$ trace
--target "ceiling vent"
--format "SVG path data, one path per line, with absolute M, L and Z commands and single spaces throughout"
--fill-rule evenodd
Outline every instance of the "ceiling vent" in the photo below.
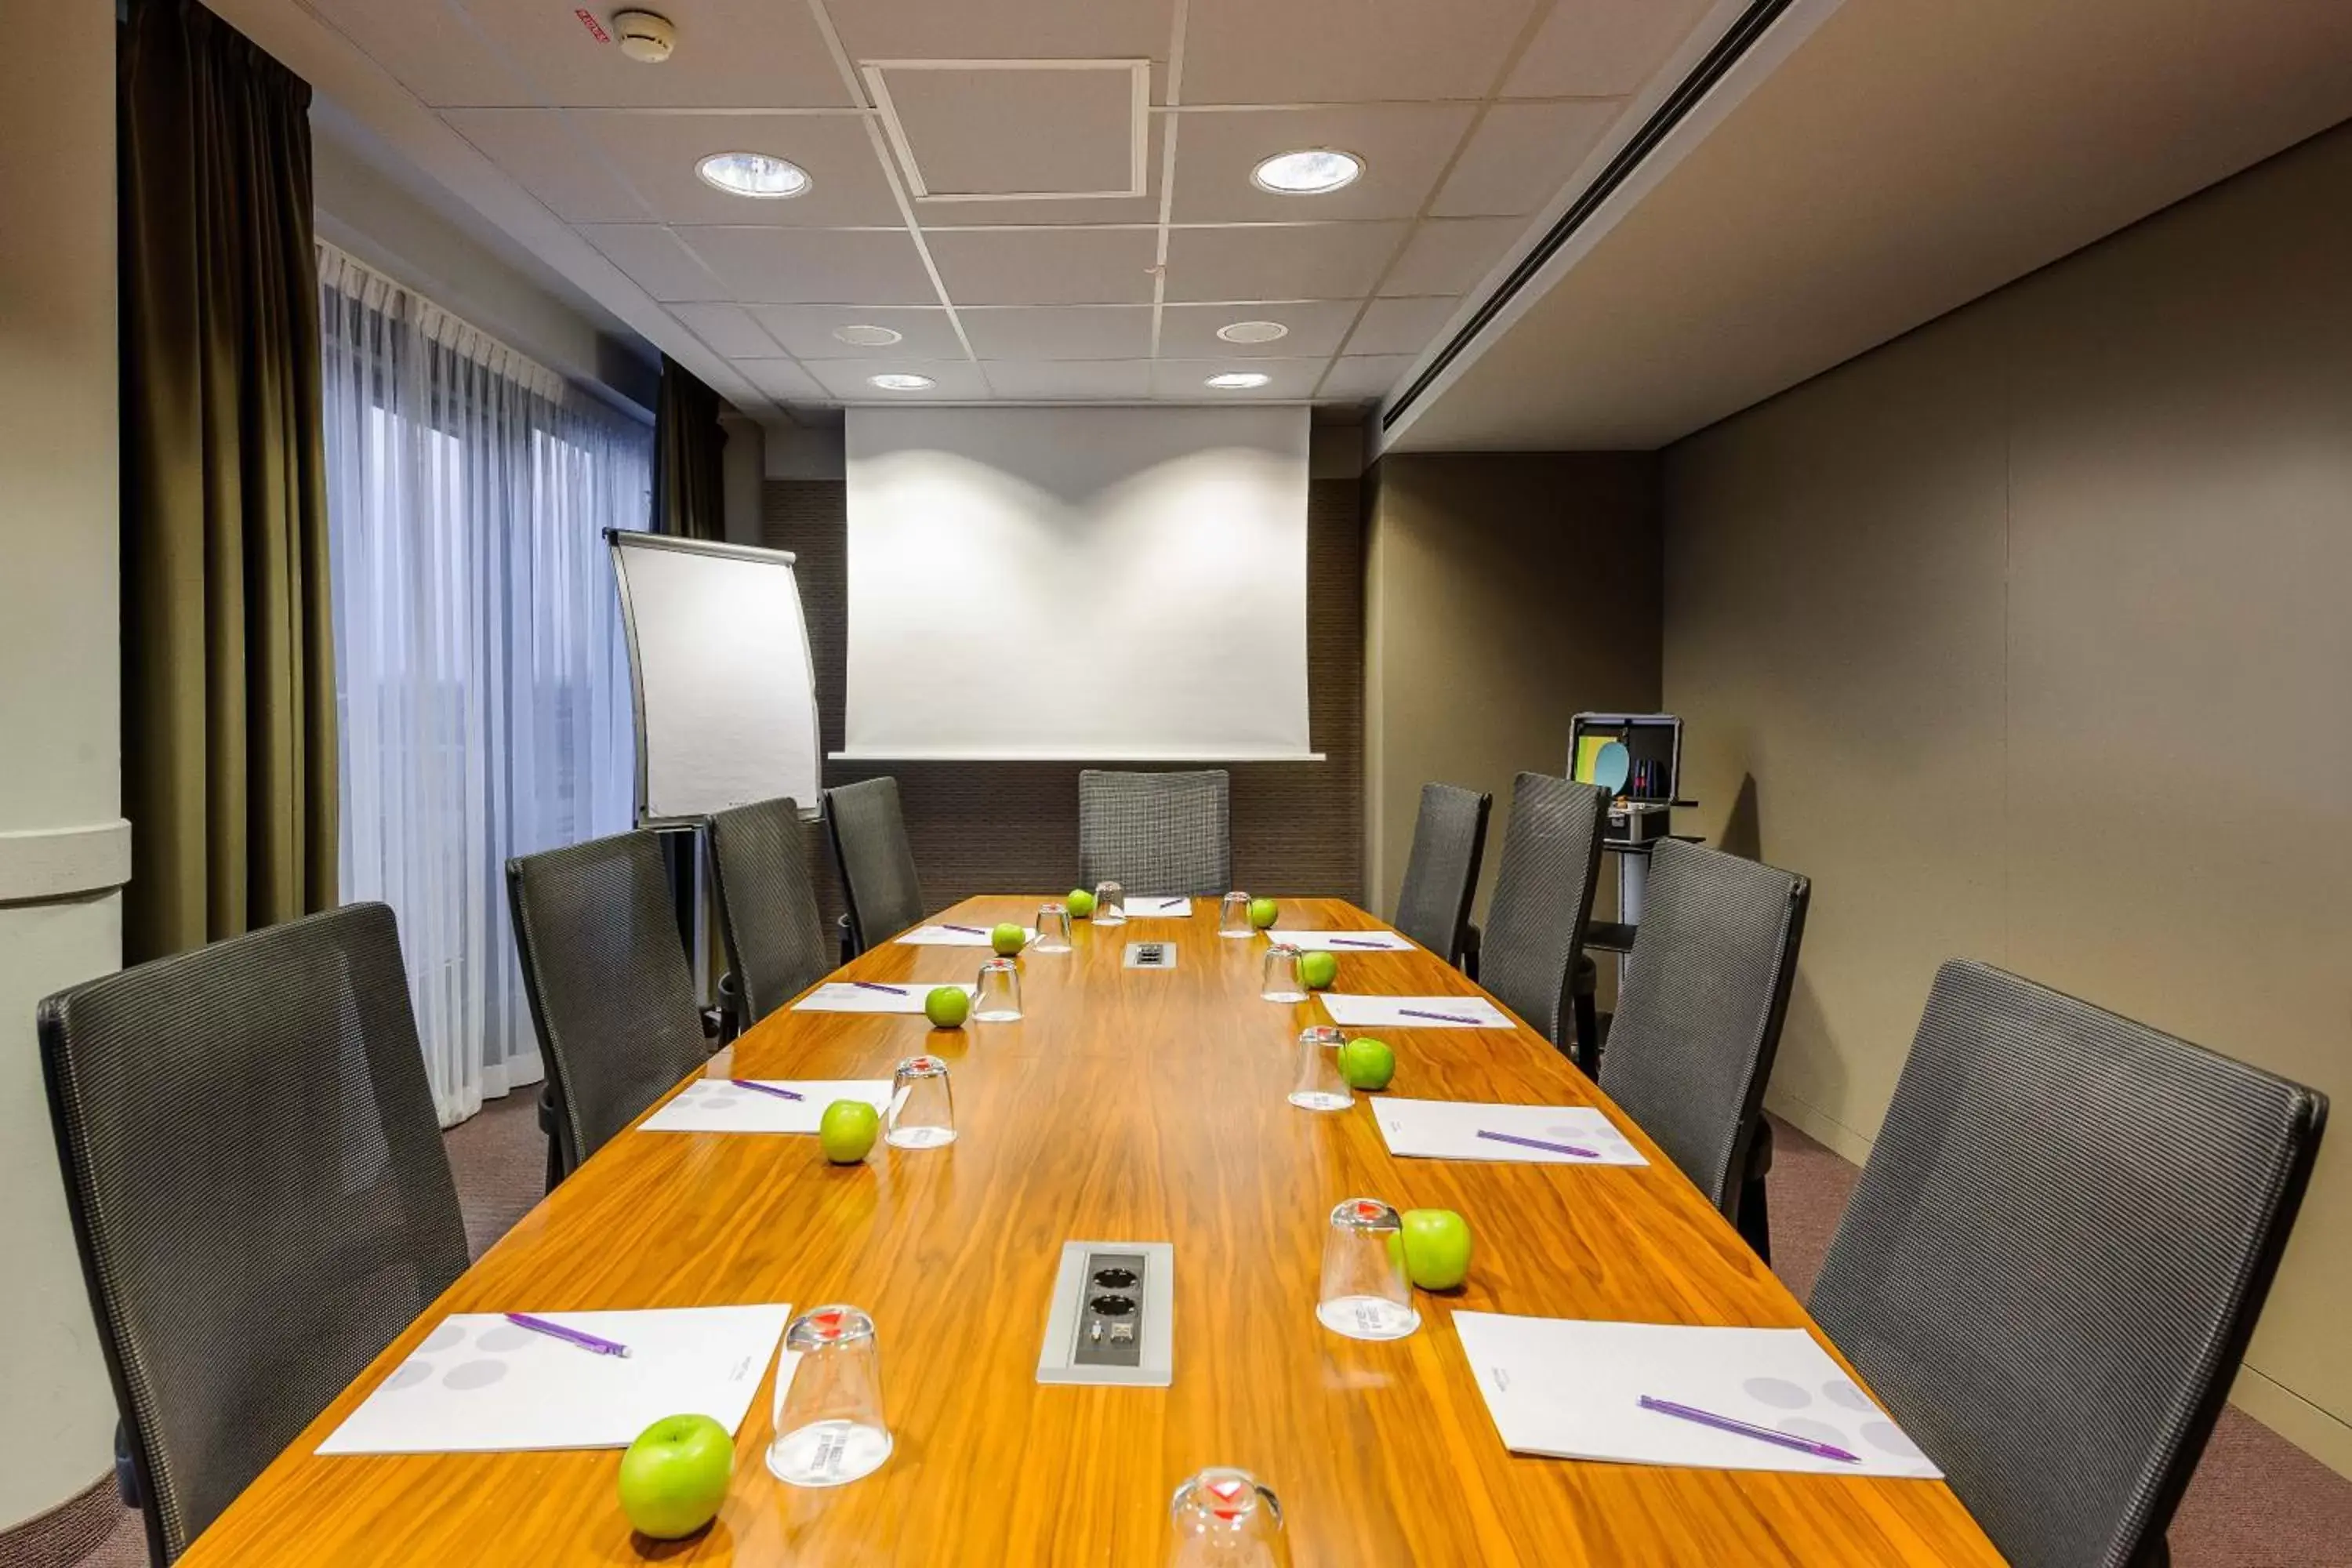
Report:
M 973 202 L 1137 197 L 1147 194 L 1150 63 L 1148 59 L 880 60 L 863 62 L 861 70 L 913 197 L 929 202 Z

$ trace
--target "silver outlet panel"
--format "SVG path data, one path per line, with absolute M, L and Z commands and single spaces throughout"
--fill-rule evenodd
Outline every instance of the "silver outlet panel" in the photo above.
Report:
M 1125 967 L 1131 969 L 1172 969 L 1176 967 L 1177 949 L 1175 942 L 1161 941 L 1139 941 L 1127 943 L 1125 949 Z
M 1172 1245 L 1168 1243 L 1073 1242 L 1064 1247 L 1037 1371 L 1039 1383 L 1166 1387 L 1172 1377 Z

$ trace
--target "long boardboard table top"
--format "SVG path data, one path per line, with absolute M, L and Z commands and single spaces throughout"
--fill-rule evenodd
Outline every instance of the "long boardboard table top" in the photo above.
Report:
M 812 1137 L 624 1132 L 537 1206 L 375 1361 L 191 1548 L 188 1568 L 268 1564 L 949 1563 L 1158 1565 L 1167 1543 L 1166 1503 L 1180 1479 L 1212 1463 L 1244 1466 L 1279 1495 L 1296 1565 L 1998 1563 L 1998 1554 L 1942 1482 L 1559 1461 L 1508 1454 L 1494 1428 L 1449 1318 L 1454 1310 L 1693 1324 L 1811 1327 L 1804 1310 L 1640 1130 L 1533 1031 L 1381 1030 L 1399 1056 L 1393 1095 L 1602 1107 L 1653 1163 L 1644 1168 L 1398 1160 L 1387 1153 L 1367 1104 L 1324 1115 L 1289 1106 L 1297 1031 L 1324 1012 L 1258 999 L 1262 939 L 1220 939 L 1212 898 L 1189 919 L 1077 928 L 1074 953 L 1023 958 L 1024 1020 L 936 1033 L 919 1017 L 777 1011 L 710 1063 L 711 1077 L 887 1079 L 899 1058 L 929 1050 L 950 1061 L 959 1141 L 942 1151 L 876 1150 L 865 1166 L 830 1167 Z M 772 1392 L 764 1383 L 737 1440 L 737 1475 L 720 1517 L 701 1538 L 656 1548 L 632 1536 L 614 1497 L 618 1452 L 320 1458 L 315 1447 L 447 1313 L 772 1302 L 861 1305 L 877 1325 L 895 1454 L 878 1473 L 838 1489 L 795 1490 L 767 1474 Z M 1168 1389 L 1040 1386 L 1034 1374 L 1059 1251 L 1067 1239 L 1174 1244 L 1174 1382 Z M 1476 1236 L 1472 1275 L 1458 1293 L 1420 1296 L 1421 1331 L 1386 1344 L 1337 1338 L 1314 1318 L 1328 1210 L 1350 1196 L 1463 1212 Z M 1478 994 L 1456 970 L 1418 951 L 1343 956 L 1338 990 L 1397 994 Z M 845 967 L 849 979 L 970 981 L 985 952 L 886 942 Z M 1287 900 L 1281 923 L 1299 930 L 1384 929 L 1348 903 Z M 978 926 L 1034 916 L 1036 897 L 971 899 L 940 918 Z M 1173 941 L 1173 971 L 1124 969 L 1127 942 Z

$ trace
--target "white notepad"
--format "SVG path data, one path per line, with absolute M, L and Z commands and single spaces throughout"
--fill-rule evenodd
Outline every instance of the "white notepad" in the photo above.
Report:
M 1451 1316 L 1498 1433 L 1512 1451 L 1551 1457 L 1663 1465 L 1926 1479 L 1942 1474 L 1804 1330 L 1696 1327 L 1535 1318 L 1457 1310 Z M 1643 1408 L 1644 1394 L 1849 1451 L 1856 1462 L 1822 1457 Z
M 1444 996 L 1382 996 L 1326 992 L 1319 996 L 1335 1024 L 1350 1027 L 1508 1029 L 1516 1026 L 1501 1009 L 1483 997 Z
M 791 1005 L 793 1011 L 866 1014 L 922 1014 L 929 993 L 949 983 L 835 983 L 823 984 Z M 970 995 L 976 994 L 977 985 L 966 982 L 950 986 Z
M 1269 930 L 1266 934 L 1274 942 L 1291 946 L 1303 951 L 1327 951 L 1342 954 L 1352 952 L 1413 952 L 1415 943 L 1394 932 L 1374 931 L 1319 931 L 1276 929 Z
M 1130 897 L 1124 900 L 1123 910 L 1128 918 L 1189 918 L 1193 914 L 1192 900 L 1190 897 Z
M 1647 1165 L 1648 1160 L 1596 1109 L 1590 1107 L 1551 1107 L 1382 1098 L 1373 1102 L 1374 1119 L 1391 1152 L 1401 1157 L 1577 1164 Z
M 891 1099 L 892 1080 L 752 1080 L 801 1095 L 798 1100 L 738 1086 L 727 1079 L 702 1079 L 696 1081 L 641 1123 L 640 1131 L 815 1134 L 824 1110 L 837 1100 L 861 1100 L 885 1111 Z
M 740 1428 L 792 1312 L 788 1303 L 648 1310 L 533 1311 L 563 1326 L 627 1345 L 627 1358 L 601 1354 L 509 1322 L 498 1314 L 457 1314 L 446 1319 L 319 1446 L 319 1454 L 434 1453 L 623 1447 L 663 1416 L 685 1413 L 707 1414 L 732 1433 Z
M 913 945 L 967 946 L 987 948 L 992 945 L 992 926 L 970 927 L 927 924 L 903 933 L 895 939 L 898 942 Z M 1024 942 L 1034 941 L 1036 934 L 1034 929 L 1023 928 Z

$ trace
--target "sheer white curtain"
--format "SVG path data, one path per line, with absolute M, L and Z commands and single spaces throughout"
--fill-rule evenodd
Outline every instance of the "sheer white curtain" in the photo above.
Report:
M 634 809 L 634 747 L 625 655 L 604 529 L 647 526 L 651 432 L 578 395 L 558 377 L 331 247 L 320 246 L 326 463 L 340 721 L 341 894 L 346 900 L 382 899 L 396 912 L 424 1053 L 439 1116 L 447 1126 L 542 1072 L 512 943 L 503 868 L 508 858 L 628 828 Z

